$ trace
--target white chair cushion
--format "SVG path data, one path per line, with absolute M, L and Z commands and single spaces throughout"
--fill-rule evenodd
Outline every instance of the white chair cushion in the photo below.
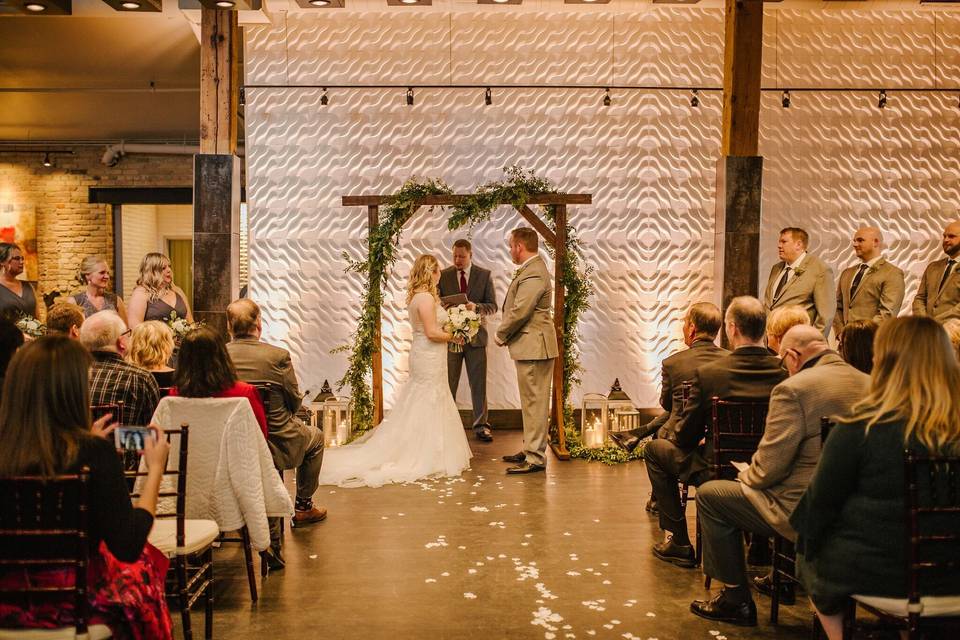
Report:
M 945 617 L 960 616 L 960 595 L 953 596 L 934 596 L 920 597 L 920 617 Z M 853 595 L 854 599 L 866 605 L 880 610 L 894 616 L 907 617 L 909 612 L 909 599 L 902 599 L 873 596 Z
M 105 640 L 112 637 L 110 629 L 105 625 L 88 625 L 88 636 L 78 636 L 74 627 L 68 627 L 56 629 L 34 629 L 24 630 L 0 629 L 0 640 L 79 640 L 83 639 L 96 640 Z
M 211 520 L 185 520 L 184 548 L 178 550 L 176 546 L 176 519 L 156 519 L 148 538 L 149 542 L 169 558 L 175 557 L 178 552 L 182 555 L 188 555 L 202 550 L 209 546 L 219 536 L 220 530 L 216 522 Z

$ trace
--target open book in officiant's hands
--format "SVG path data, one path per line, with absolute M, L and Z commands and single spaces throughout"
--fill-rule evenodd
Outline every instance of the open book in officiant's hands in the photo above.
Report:
M 448 308 L 463 304 L 468 304 L 468 299 L 465 293 L 458 293 L 453 295 L 441 297 L 440 301 L 444 308 Z

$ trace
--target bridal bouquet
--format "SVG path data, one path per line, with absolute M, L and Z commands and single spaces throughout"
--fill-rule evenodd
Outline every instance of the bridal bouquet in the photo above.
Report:
M 38 320 L 28 315 L 23 315 L 16 323 L 16 327 L 25 335 L 31 338 L 38 338 L 46 334 L 46 326 Z
M 177 311 L 172 311 L 166 322 L 173 332 L 175 344 L 179 346 L 183 338 L 191 331 L 202 326 L 201 322 L 189 322 L 186 317 L 178 317 Z
M 462 338 L 466 344 L 478 333 L 481 323 L 480 316 L 475 311 L 467 310 L 465 305 L 462 304 L 448 309 L 448 319 L 444 326 L 444 330 L 451 334 L 456 338 Z M 459 353 L 463 351 L 463 346 L 455 343 L 449 343 L 449 348 L 451 352 Z

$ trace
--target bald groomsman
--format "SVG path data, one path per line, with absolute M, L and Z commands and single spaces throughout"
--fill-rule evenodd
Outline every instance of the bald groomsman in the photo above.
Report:
M 826 336 L 829 332 L 836 308 L 834 281 L 832 269 L 818 258 L 807 253 L 809 235 L 804 229 L 789 227 L 781 230 L 778 243 L 778 254 L 780 261 L 772 267 L 764 296 L 764 306 L 767 312 L 782 306 L 800 305 L 808 312 L 812 325 L 818 328 Z
M 913 314 L 930 316 L 941 322 L 954 318 L 960 318 L 960 279 L 957 275 L 957 263 L 960 258 L 960 221 L 949 224 L 943 231 L 942 247 L 947 258 L 931 262 L 924 271 L 917 294 L 913 302 Z
M 852 247 L 859 261 L 857 265 L 848 267 L 841 273 L 836 291 L 837 307 L 833 325 L 837 337 L 845 325 L 855 320 L 873 320 L 879 324 L 889 318 L 898 316 L 905 295 L 904 274 L 901 270 L 885 260 L 882 254 L 883 242 L 881 232 L 875 227 L 862 227 L 855 232 L 852 242 Z

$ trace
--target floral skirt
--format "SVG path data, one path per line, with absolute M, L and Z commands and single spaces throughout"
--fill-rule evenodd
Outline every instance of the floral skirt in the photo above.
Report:
M 114 558 L 102 540 L 97 553 L 91 555 L 88 571 L 88 596 L 90 604 L 90 624 L 102 624 L 109 627 L 114 637 L 119 640 L 168 640 L 172 638 L 171 621 L 164 593 L 164 583 L 169 561 L 162 553 L 150 544 L 146 544 L 140 557 L 134 563 L 124 563 Z M 40 596 L 24 597 L 18 602 L 7 599 L 0 603 L 0 628 L 31 628 L 48 629 L 74 626 L 76 617 L 73 604 Z M 0 588 L 15 589 L 19 586 L 71 586 L 74 581 L 74 572 L 71 568 L 45 570 L 16 570 L 4 572 L 0 577 Z

